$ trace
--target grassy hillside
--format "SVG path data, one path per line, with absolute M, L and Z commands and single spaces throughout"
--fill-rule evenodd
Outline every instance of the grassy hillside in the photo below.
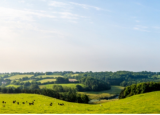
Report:
M 160 104 L 160 99 L 159 101 L 160 95 L 160 91 L 155 91 L 157 92 L 153 92 L 137 95 L 127 98 L 115 101 L 113 101 L 101 104 L 83 104 L 66 102 L 61 100 L 59 100 L 49 97 L 41 95 L 31 94 L 0 94 L 0 110 L 1 115 L 3 113 L 9 114 L 16 113 L 16 114 L 21 113 L 21 114 L 26 113 L 39 113 L 39 114 L 43 113 L 47 114 L 48 113 L 52 114 L 53 113 L 58 113 L 73 114 L 77 113 L 84 114 L 82 113 L 91 114 L 98 114 L 104 113 L 102 114 L 111 113 L 124 113 L 151 113 L 160 113 L 160 108 L 159 110 Z M 32 102 L 33 100 L 35 100 L 35 104 L 33 105 L 29 105 L 28 103 L 22 104 L 22 102 L 27 102 L 25 101 Z M 20 102 L 20 104 L 13 104 L 13 100 Z M 61 106 L 57 104 L 60 103 L 64 103 L 64 106 Z M 2 100 L 6 102 L 6 104 L 2 104 Z M 53 106 L 48 105 L 52 102 L 53 104 Z M 2 106 L 5 105 L 5 107 Z
M 48 82 L 55 81 L 57 80 L 55 79 L 45 79 L 37 81 L 38 82 L 44 83 L 50 81 Z
M 21 86 L 19 85 L 15 85 L 11 84 L 6 86 L 7 87 L 15 87 L 16 88 Z
M 49 77 L 56 77 L 54 78 L 59 77 L 64 77 L 61 75 L 38 75 L 40 76 L 36 76 L 36 78 L 40 78 L 40 77 L 44 78 Z
M 97 99 L 101 98 L 108 97 L 112 96 L 116 94 L 119 94 L 124 87 L 118 86 L 111 86 L 111 89 L 109 90 L 95 92 L 95 91 L 81 92 L 80 93 L 88 95 L 90 99 Z
M 33 76 L 34 75 L 17 75 L 9 77 L 7 79 L 15 80 L 21 78 L 25 77 L 29 77 L 29 78 Z
M 68 86 L 66 87 L 76 88 L 76 84 L 77 85 L 85 86 L 83 84 L 75 83 L 70 83 L 66 84 L 52 84 L 40 85 L 38 86 L 41 88 L 45 87 L 48 88 L 52 89 L 53 85 L 62 85 L 64 87 Z

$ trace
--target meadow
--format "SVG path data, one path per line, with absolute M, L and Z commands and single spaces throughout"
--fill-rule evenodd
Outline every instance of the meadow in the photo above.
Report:
M 51 89 L 52 89 L 53 85 L 62 85 L 63 87 L 67 87 L 76 88 L 76 85 L 82 85 L 80 86 L 84 87 L 84 85 L 79 83 L 69 83 L 65 84 L 49 84 L 43 85 L 39 85 L 40 88 L 44 88 L 45 87 Z
M 119 94 L 124 87 L 118 86 L 111 86 L 111 89 L 110 90 L 100 91 L 95 92 L 95 91 L 82 92 L 78 92 L 80 93 L 88 95 L 90 99 L 96 99 L 108 97 Z
M 16 87 L 14 88 L 20 87 L 20 85 L 16 85 L 10 84 L 4 87 Z
M 37 81 L 38 82 L 44 83 L 50 81 L 48 82 L 56 81 L 56 79 L 45 79 Z
M 41 75 L 34 77 L 36 78 L 40 78 L 40 77 L 44 78 L 49 77 L 55 77 L 53 78 L 60 77 L 64 77 L 61 75 Z
M 160 92 L 160 91 L 155 91 L 157 92 L 153 92 L 136 95 L 124 99 L 118 100 L 113 101 L 100 104 L 85 104 L 68 102 L 49 97 L 41 95 L 33 94 L 0 94 L 0 113 L 3 114 L 14 114 L 12 113 L 19 114 L 25 114 L 25 113 L 29 114 L 33 113 L 34 114 L 51 114 L 55 113 L 60 114 L 107 114 L 108 113 L 113 114 L 111 113 L 118 114 L 130 114 L 128 113 L 136 114 L 140 113 L 142 114 L 147 113 L 151 113 L 155 114 L 156 113 L 160 113 L 160 108 L 159 110 L 160 102 L 159 98 Z M 35 100 L 34 105 L 29 105 L 28 101 L 29 102 L 33 102 L 31 101 Z M 21 104 L 18 105 L 17 103 L 13 104 L 13 100 L 15 100 Z M 60 103 L 64 103 L 64 107 L 57 104 Z M 6 101 L 6 104 L 3 104 L 2 101 Z M 52 101 L 53 105 L 51 106 L 49 105 Z M 22 102 L 26 102 L 23 105 Z
M 34 75 L 16 75 L 12 76 L 5 79 L 15 80 L 20 78 L 27 77 L 29 78 L 33 76 Z

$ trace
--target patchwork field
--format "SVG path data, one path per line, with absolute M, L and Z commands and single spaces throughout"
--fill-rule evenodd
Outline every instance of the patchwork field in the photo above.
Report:
M 80 74 L 73 74 L 70 76 L 78 76 Z
M 37 81 L 38 82 L 44 83 L 50 81 L 48 82 L 55 81 L 57 80 L 55 79 L 45 79 Z
M 118 94 L 119 94 L 124 87 L 118 86 L 111 86 L 111 89 L 109 90 L 95 92 L 91 91 L 85 92 L 78 92 L 80 93 L 88 95 L 90 99 L 97 99 L 101 98 L 108 97 Z
M 16 75 L 14 76 L 8 77 L 7 79 L 15 80 L 20 78 L 27 77 L 29 78 L 33 76 L 34 75 Z
M 6 86 L 7 87 L 15 87 L 16 88 L 21 86 L 19 85 L 15 85 L 11 84 Z
M 41 75 L 34 77 L 36 78 L 40 78 L 40 77 L 44 78 L 49 77 L 55 77 L 53 78 L 60 77 L 64 77 L 61 75 Z
M 25 114 L 25 113 L 29 114 L 33 113 L 34 114 L 43 114 L 41 113 L 47 114 L 51 114 L 55 113 L 60 114 L 64 113 L 65 114 L 113 114 L 122 114 L 120 113 L 127 114 L 131 114 L 129 113 L 136 114 L 145 114 L 143 113 L 151 114 L 149 113 L 155 114 L 159 114 L 160 112 L 160 108 L 159 110 L 160 104 L 160 99 L 159 101 L 160 95 L 160 91 L 155 91 L 157 92 L 152 92 L 133 96 L 128 98 L 114 101 L 108 102 L 101 104 L 84 104 L 67 102 L 53 98 L 41 95 L 33 94 L 0 94 L 0 113 L 3 114 L 14 114 L 12 113 L 19 114 Z M 33 102 L 31 101 L 35 100 L 34 105 L 29 105 L 28 101 L 29 102 Z M 18 105 L 17 103 L 13 104 L 13 100 L 15 100 L 21 104 Z M 57 104 L 60 103 L 64 103 L 64 107 Z M 6 101 L 6 104 L 3 104 L 2 101 Z M 49 105 L 52 101 L 53 105 L 51 106 Z M 23 105 L 22 102 L 26 102 Z
M 83 84 L 75 83 L 69 83 L 67 84 L 49 84 L 43 85 L 39 85 L 40 88 L 44 88 L 45 87 L 51 89 L 52 89 L 53 85 L 62 85 L 63 87 L 67 87 L 76 88 L 76 85 L 81 85 L 83 87 L 85 86 Z

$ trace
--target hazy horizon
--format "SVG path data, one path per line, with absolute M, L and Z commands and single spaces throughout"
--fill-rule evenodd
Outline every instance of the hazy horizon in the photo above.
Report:
M 118 71 L 122 70 L 129 71 L 160 71 L 159 67 L 160 63 L 160 55 L 158 51 L 160 48 L 160 26 L 159 17 L 160 10 L 159 5 L 160 1 L 154 0 L 150 1 L 142 0 L 79 0 L 15 0 L 17 1 L 9 0 L 1 0 L 0 5 L 0 73 L 5 72 L 33 72 L 60 71 L 83 71 L 81 72 L 90 71 Z

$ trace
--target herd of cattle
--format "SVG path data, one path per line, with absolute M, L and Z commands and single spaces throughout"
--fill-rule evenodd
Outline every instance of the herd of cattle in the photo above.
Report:
M 25 101 L 27 102 L 22 102 L 22 104 L 27 104 L 28 103 L 30 105 L 34 105 L 35 100 L 31 101 L 33 102 L 29 102 Z M 20 104 L 18 101 L 17 103 L 15 99 L 13 102 L 13 104 L 16 104 L 16 102 L 18 106 Z M 2 101 L 3 105 L 4 108 L 6 103 L 5 101 Z M 63 106 L 65 104 L 63 103 L 58 103 L 58 105 Z M 52 102 L 48 105 L 51 106 L 52 106 L 53 103 Z

